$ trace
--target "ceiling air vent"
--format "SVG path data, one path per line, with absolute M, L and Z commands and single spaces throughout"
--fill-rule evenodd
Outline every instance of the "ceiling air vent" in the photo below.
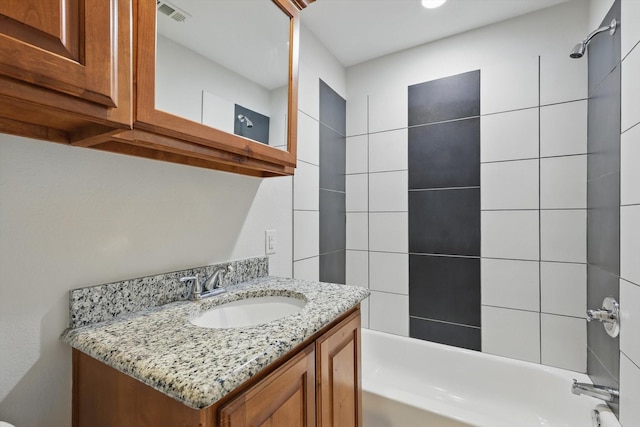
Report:
M 159 12 L 163 14 L 178 22 L 183 22 L 192 16 L 184 11 L 167 1 L 163 0 L 156 0 L 158 13 Z

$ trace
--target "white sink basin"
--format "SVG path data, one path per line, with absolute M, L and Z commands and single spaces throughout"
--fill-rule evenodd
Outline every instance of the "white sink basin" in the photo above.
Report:
M 196 317 L 190 320 L 193 325 L 206 328 L 214 328 L 218 329 L 244 327 L 267 323 L 299 312 L 306 305 L 306 301 L 298 298 L 279 296 L 268 296 L 264 297 L 249 298 L 231 302 L 214 307 L 202 313 Z

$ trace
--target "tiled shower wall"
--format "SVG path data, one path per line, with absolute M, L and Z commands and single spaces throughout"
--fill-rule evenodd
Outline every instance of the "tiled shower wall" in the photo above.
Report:
M 482 351 L 509 357 L 582 371 L 586 370 L 586 324 L 584 317 L 586 300 L 586 86 L 566 97 L 559 96 L 549 85 L 557 65 L 548 58 L 532 57 L 481 68 L 481 137 L 480 149 L 481 201 L 481 325 Z M 408 129 L 381 129 L 370 121 L 388 94 L 372 94 L 359 105 L 365 109 L 369 132 L 347 138 L 347 283 L 359 284 L 368 283 L 372 293 L 369 303 L 369 326 L 373 329 L 409 336 L 409 309 L 413 295 L 409 290 L 409 221 L 408 204 L 403 195 L 408 189 Z M 439 299 L 464 298 L 452 283 L 447 290 L 446 286 L 430 295 L 436 305 Z M 586 84 L 586 75 L 575 76 Z M 455 342 L 456 334 L 448 338 Z
M 583 3 L 574 1 L 540 12 L 361 64 L 347 70 L 347 283 L 368 286 L 372 293 L 367 306 L 370 328 L 409 336 L 409 308 L 412 295 L 409 288 L 408 125 L 407 108 L 407 87 L 480 69 L 481 78 L 481 133 L 480 156 L 481 192 L 481 329 L 482 351 L 582 371 L 586 371 L 586 243 L 587 63 L 569 59 L 567 50 L 586 35 L 588 15 Z M 552 31 L 540 33 L 541 25 Z
M 625 427 L 640 426 L 640 330 L 640 245 L 640 190 L 639 184 L 640 178 L 640 92 L 640 2 L 633 0 L 622 0 L 621 5 L 621 107 L 621 196 L 620 219 L 620 293 L 621 315 L 620 352 L 620 422 Z
M 620 98 L 621 81 L 620 64 L 620 30 L 612 36 L 606 33 L 592 40 L 588 50 L 589 99 L 588 112 L 588 183 L 587 251 L 588 271 L 587 294 L 589 308 L 600 308 L 605 297 L 612 296 L 619 301 L 620 265 Z M 619 388 L 619 338 L 610 337 L 599 322 L 589 322 L 588 329 L 587 371 L 594 383 Z M 620 17 L 620 1 L 616 1 L 603 20 L 602 25 Z M 618 407 L 616 403 L 611 405 L 617 413 Z

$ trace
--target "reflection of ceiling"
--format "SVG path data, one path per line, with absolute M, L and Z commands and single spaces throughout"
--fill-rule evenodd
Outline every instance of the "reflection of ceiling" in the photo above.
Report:
M 289 19 L 275 4 L 267 0 L 169 0 L 169 2 L 191 15 L 185 22 L 178 22 L 158 12 L 158 29 L 159 33 L 270 90 L 286 85 L 288 80 L 288 57 Z
M 338 59 L 346 67 L 387 54 L 467 31 L 561 3 L 568 0 L 450 0 L 438 9 L 423 9 L 420 0 L 317 0 L 301 12 L 301 20 Z

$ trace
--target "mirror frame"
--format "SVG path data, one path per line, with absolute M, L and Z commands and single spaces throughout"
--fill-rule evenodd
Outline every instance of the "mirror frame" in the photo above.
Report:
M 135 52 L 134 81 L 135 101 L 134 114 L 134 128 L 147 132 L 144 138 L 147 147 L 177 155 L 198 158 L 206 158 L 222 166 L 217 169 L 233 171 L 236 166 L 249 169 L 265 176 L 276 175 L 292 175 L 296 165 L 297 147 L 298 81 L 299 43 L 300 32 L 299 9 L 309 3 L 298 0 L 269 0 L 289 18 L 289 53 L 287 150 L 276 148 L 181 117 L 156 109 L 155 101 L 156 51 L 156 23 L 157 13 L 155 0 L 137 0 L 134 8 L 136 27 L 134 27 Z M 163 136 L 159 138 L 153 138 L 150 134 Z

